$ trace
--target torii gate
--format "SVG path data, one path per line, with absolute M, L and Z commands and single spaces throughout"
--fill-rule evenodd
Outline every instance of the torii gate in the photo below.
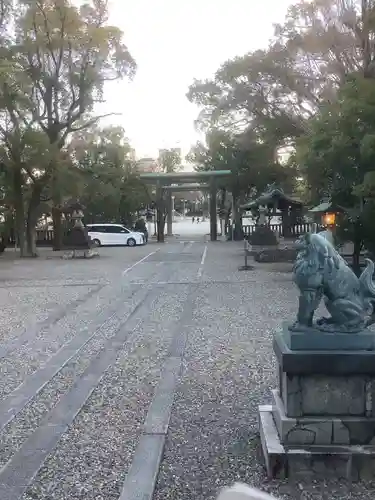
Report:
M 217 241 L 217 208 L 216 204 L 217 188 L 217 178 L 221 179 L 228 178 L 231 174 L 231 170 L 219 170 L 217 171 L 189 172 L 157 173 L 149 173 L 141 174 L 140 177 L 145 183 L 156 186 L 157 193 L 157 197 L 162 195 L 164 189 L 167 193 L 167 235 L 172 235 L 172 191 L 209 190 L 210 196 L 210 203 L 209 207 L 210 217 L 210 241 Z M 198 184 L 191 184 L 203 181 L 209 182 Z

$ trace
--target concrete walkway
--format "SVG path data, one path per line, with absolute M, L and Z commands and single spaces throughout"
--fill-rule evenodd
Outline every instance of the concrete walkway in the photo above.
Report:
M 3 300 L 0 353 L 0 500 L 180 500 L 214 499 L 221 486 L 240 480 L 290 499 L 348 498 L 362 500 L 373 497 L 373 485 L 349 485 L 334 483 L 286 484 L 267 481 L 259 460 L 256 415 L 257 404 L 269 401 L 269 391 L 276 384 L 271 344 L 272 333 L 282 320 L 294 316 L 297 295 L 289 273 L 263 265 L 248 273 L 236 270 L 241 263 L 241 245 L 236 243 L 171 241 L 160 247 L 156 245 L 133 249 L 101 249 L 101 258 L 89 261 L 64 261 L 57 259 L 0 262 L 0 293 Z

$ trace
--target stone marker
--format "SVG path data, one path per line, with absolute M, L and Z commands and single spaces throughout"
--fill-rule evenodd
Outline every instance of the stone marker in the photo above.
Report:
M 375 477 L 375 332 L 368 327 L 374 322 L 375 287 L 372 278 L 375 264 L 367 259 L 367 267 L 359 278 L 353 272 L 327 239 L 317 234 L 308 233 L 298 240 L 298 253 L 294 267 L 294 280 L 300 291 L 300 295 L 296 322 L 289 326 L 285 324 L 274 334 L 273 346 L 279 368 L 279 387 L 272 392 L 272 405 L 259 406 L 259 423 L 262 448 L 269 477 L 329 476 L 355 480 Z M 323 298 L 330 316 L 314 321 L 314 314 Z

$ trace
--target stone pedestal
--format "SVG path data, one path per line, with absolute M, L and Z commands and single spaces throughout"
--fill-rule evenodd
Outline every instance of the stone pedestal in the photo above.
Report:
M 92 247 L 92 243 L 89 235 L 87 229 L 82 226 L 77 226 L 73 227 L 63 240 L 63 244 L 65 252 L 63 256 L 64 259 L 83 258 L 91 258 L 95 257 L 99 255 L 98 251 Z
M 277 234 L 271 230 L 268 226 L 264 225 L 257 225 L 253 233 L 250 235 L 249 240 L 252 246 L 258 247 L 258 249 L 261 247 L 277 247 L 279 243 Z
M 370 331 L 363 332 L 355 339 L 352 334 L 347 334 L 349 338 L 341 340 L 341 350 L 335 349 L 334 334 L 316 333 L 321 336 L 321 343 L 318 338 L 306 339 L 307 348 L 303 349 L 303 340 L 294 336 L 307 334 L 291 334 L 285 327 L 281 330 L 275 333 L 273 345 L 279 368 L 279 387 L 273 391 L 271 405 L 259 406 L 259 422 L 262 448 L 269 477 L 281 477 L 330 476 L 356 480 L 375 477 L 375 354 L 373 337 L 374 333 Z M 291 349 L 289 345 L 295 345 L 298 349 Z M 366 347 L 352 348 L 357 345 Z

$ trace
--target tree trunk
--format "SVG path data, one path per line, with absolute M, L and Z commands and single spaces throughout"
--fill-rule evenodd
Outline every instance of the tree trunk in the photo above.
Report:
M 25 214 L 23 194 L 22 177 L 21 170 L 16 168 L 15 167 L 13 175 L 13 194 L 14 198 L 15 220 L 15 233 L 16 245 L 18 244 L 20 251 L 20 256 L 23 257 L 27 256 L 27 250 L 25 232 Z
M 59 173 L 57 169 L 57 163 L 52 167 L 53 173 L 51 178 L 52 194 L 52 216 L 54 236 L 53 243 L 53 251 L 61 250 L 63 246 L 63 235 L 62 214 L 61 209 L 62 199 L 61 190 L 59 187 Z M 57 142 L 58 137 L 53 134 L 50 138 L 51 145 Z
M 63 245 L 63 234 L 62 217 L 61 210 L 55 205 L 52 209 L 53 228 L 54 232 L 53 249 L 54 251 L 61 250 Z
M 27 221 L 26 232 L 26 239 L 27 251 L 27 255 L 33 257 L 38 257 L 38 254 L 36 246 L 36 230 L 35 225 L 36 224 L 31 221 Z
M 27 251 L 25 229 L 25 217 L 23 203 L 23 198 L 15 197 L 15 213 L 16 211 L 15 220 L 15 226 L 16 232 L 15 230 L 16 245 L 18 245 L 20 249 L 20 256 L 23 257 L 27 256 Z
M 371 73 L 371 68 L 370 68 L 372 56 L 371 52 L 370 31 L 371 7 L 369 4 L 368 0 L 361 0 L 361 7 L 362 29 L 361 33 L 362 37 L 362 49 L 363 69 L 363 73 L 365 78 L 373 76 Z
M 157 222 L 157 241 L 161 243 L 164 243 L 165 239 L 165 235 L 164 231 L 165 227 L 165 216 L 162 211 L 159 211 L 158 209 Z
M 235 225 L 233 233 L 233 240 L 235 241 L 239 241 L 243 239 L 244 235 L 243 236 L 242 219 L 242 215 L 239 209 L 238 204 L 238 197 L 235 195 L 233 195 L 233 211 L 234 211 L 233 215 L 234 225 Z
M 27 216 L 26 229 L 26 238 L 27 252 L 28 256 L 34 257 L 38 256 L 36 245 L 36 226 L 38 217 L 37 215 L 37 211 L 39 204 L 36 199 L 32 197 L 29 207 Z
M 34 257 L 38 256 L 36 245 L 36 227 L 38 219 L 38 210 L 40 206 L 41 195 L 43 190 L 44 184 L 36 182 L 33 187 L 28 207 L 27 215 L 26 228 L 26 235 L 27 251 L 29 256 Z

